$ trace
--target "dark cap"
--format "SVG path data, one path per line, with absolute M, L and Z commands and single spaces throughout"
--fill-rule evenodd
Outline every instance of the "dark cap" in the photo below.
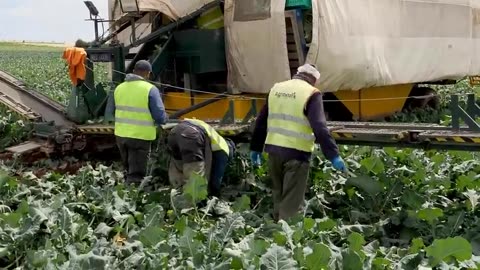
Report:
M 152 72 L 152 67 L 150 63 L 148 61 L 144 60 L 140 60 L 135 64 L 134 69 L 136 71 L 143 71 Z

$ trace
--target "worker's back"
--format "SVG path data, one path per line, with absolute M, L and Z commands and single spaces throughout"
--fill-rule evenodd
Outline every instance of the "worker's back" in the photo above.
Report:
M 306 104 L 311 95 L 318 90 L 305 81 L 298 79 L 291 80 L 275 84 L 269 95 L 268 102 L 269 113 L 267 123 L 268 134 L 267 135 L 266 144 L 275 145 L 288 148 L 296 149 L 302 151 L 309 152 L 313 151 L 315 138 L 312 129 L 304 112 Z
M 149 95 L 153 85 L 150 83 L 143 80 L 136 80 L 134 81 L 128 81 L 124 82 L 117 87 L 114 93 L 115 105 L 115 135 L 121 137 L 148 140 L 154 140 L 156 137 L 156 130 L 153 117 L 152 116 L 149 109 Z

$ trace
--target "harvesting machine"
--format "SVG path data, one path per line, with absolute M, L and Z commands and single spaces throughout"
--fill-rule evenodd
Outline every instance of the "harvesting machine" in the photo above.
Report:
M 323 75 L 318 87 L 324 91 L 325 107 L 332 133 L 339 144 L 409 147 L 432 149 L 480 150 L 480 125 L 474 121 L 480 112 L 473 95 L 469 95 L 465 107 L 458 95 L 451 96 L 452 125 L 448 127 L 432 124 L 402 124 L 370 122 L 412 107 L 426 108 L 438 106 L 438 97 L 429 85 L 454 83 L 465 77 L 470 77 L 472 84 L 480 70 L 479 50 L 477 44 L 480 1 L 472 1 L 468 4 L 453 4 L 449 1 L 369 0 L 277 0 L 180 0 L 109 0 L 109 19 L 102 19 L 92 2 L 85 1 L 95 28 L 95 39 L 91 42 L 76 45 L 84 47 L 87 53 L 85 81 L 73 87 L 69 104 L 65 107 L 26 87 L 18 80 L 5 73 L 0 73 L 0 102 L 35 123 L 34 137 L 30 141 L 7 149 L 9 153 L 23 154 L 39 151 L 46 153 L 97 152 L 116 147 L 113 134 L 114 117 L 105 112 L 113 97 L 113 89 L 123 81 L 138 60 L 147 59 L 153 66 L 151 81 L 161 90 L 170 121 L 163 129 L 167 130 L 183 117 L 195 117 L 209 122 L 223 135 L 238 141 L 248 140 L 252 121 L 264 103 L 269 90 L 274 83 L 291 78 L 297 67 L 307 61 L 316 65 Z M 94 82 L 97 64 L 109 64 L 110 82 Z

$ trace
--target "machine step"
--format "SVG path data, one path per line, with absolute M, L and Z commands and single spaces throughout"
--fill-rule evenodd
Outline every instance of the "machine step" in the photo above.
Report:
M 5 149 L 5 150 L 14 154 L 24 154 L 32 151 L 39 150 L 42 146 L 42 144 L 30 141 L 27 141 L 27 142 L 11 147 Z

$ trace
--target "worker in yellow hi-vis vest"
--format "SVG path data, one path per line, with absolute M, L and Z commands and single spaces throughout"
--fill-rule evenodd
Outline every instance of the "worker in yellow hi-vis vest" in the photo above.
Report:
M 147 81 L 152 71 L 152 66 L 148 61 L 140 60 L 135 64 L 133 74 L 127 74 L 124 82 L 117 86 L 114 92 L 114 99 L 107 109 L 107 114 L 114 112 L 115 118 L 115 134 L 118 146 L 126 174 L 125 181 L 129 184 L 133 183 L 139 184 L 146 175 L 148 158 L 150 152 L 151 142 L 156 139 L 158 126 L 165 124 L 168 118 L 161 97 L 159 90 L 156 86 Z
M 320 77 L 319 71 L 312 65 L 306 64 L 299 67 L 292 80 L 275 84 L 268 95 L 268 101 L 258 116 L 250 147 L 252 162 L 258 166 L 261 162 L 261 153 L 265 150 L 268 154 L 269 173 L 272 179 L 272 192 L 274 204 L 273 214 L 275 219 L 288 219 L 303 209 L 307 184 L 311 154 L 314 149 L 315 143 L 319 143 L 324 154 L 332 163 L 335 169 L 345 171 L 346 167 L 339 155 L 338 148 L 326 125 L 326 121 L 323 108 L 322 94 L 314 86 Z
M 208 182 L 208 187 L 209 195 L 219 197 L 220 193 L 222 179 L 229 160 L 233 159 L 235 148 L 234 143 L 218 134 L 214 128 L 205 122 L 200 120 L 186 118 L 170 131 L 168 138 L 168 150 L 171 156 L 169 168 L 169 180 L 172 186 L 176 188 L 180 188 L 189 180 L 193 173 L 206 178 Z

